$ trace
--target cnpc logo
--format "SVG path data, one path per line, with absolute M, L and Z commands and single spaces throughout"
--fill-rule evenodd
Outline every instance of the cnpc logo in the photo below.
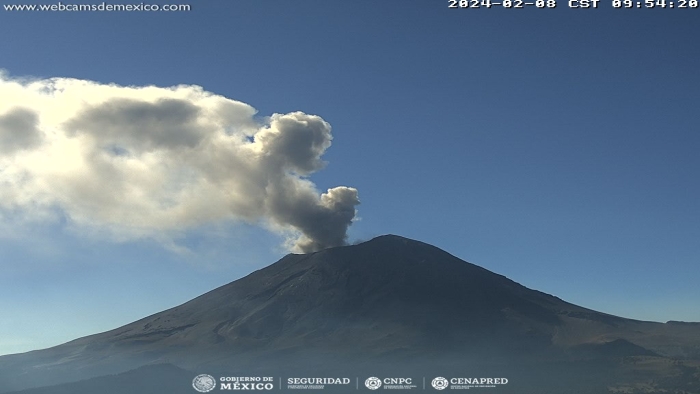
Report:
M 365 385 L 366 387 L 371 390 L 375 390 L 380 388 L 382 384 L 381 380 L 377 377 L 371 377 L 367 379 L 366 378 Z
M 386 388 L 398 388 L 395 386 L 412 385 L 412 378 L 387 378 L 381 379 L 377 377 L 371 377 L 365 380 L 365 385 L 368 389 L 373 390 L 379 389 L 382 385 L 391 386 Z

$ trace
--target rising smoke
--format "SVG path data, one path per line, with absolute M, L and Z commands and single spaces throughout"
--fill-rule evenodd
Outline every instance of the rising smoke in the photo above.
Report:
M 197 86 L 155 87 L 125 87 L 72 79 L 18 80 L 0 73 L 0 218 L 9 212 L 35 218 L 47 217 L 49 212 L 57 210 L 75 226 L 104 231 L 119 239 L 147 238 L 221 221 L 241 221 L 260 224 L 271 230 L 292 235 L 292 250 L 307 252 L 344 244 L 348 227 L 354 218 L 359 201 L 356 189 L 340 185 L 321 194 L 307 177 L 325 166 L 321 158 L 332 143 L 331 126 L 320 117 L 299 112 L 276 114 L 262 120 L 255 119 L 256 110 L 249 105 L 208 92 Z

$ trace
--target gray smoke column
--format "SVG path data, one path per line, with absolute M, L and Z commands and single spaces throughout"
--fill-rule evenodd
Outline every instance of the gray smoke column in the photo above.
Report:
M 290 246 L 293 251 L 308 252 L 345 244 L 347 231 L 354 218 L 359 201 L 356 189 L 340 185 L 321 194 L 308 177 L 325 166 L 322 156 L 332 143 L 331 126 L 318 116 L 297 112 L 257 118 L 255 109 L 244 103 L 205 91 L 198 86 L 154 87 L 125 87 L 73 79 L 17 80 L 0 73 L 0 215 L 19 212 L 29 220 L 46 220 L 57 209 L 76 227 L 108 234 L 117 239 L 156 238 L 215 222 L 236 221 L 259 224 L 273 231 L 292 236 Z

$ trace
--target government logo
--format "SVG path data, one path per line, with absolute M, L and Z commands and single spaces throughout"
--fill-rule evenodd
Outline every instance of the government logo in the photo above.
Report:
M 381 387 L 382 383 L 380 379 L 376 377 L 371 377 L 365 380 L 365 386 L 371 390 L 375 390 Z
M 432 380 L 431 385 L 437 390 L 443 390 L 449 386 L 449 383 L 447 379 L 443 377 L 437 377 Z
M 328 386 L 344 386 L 350 385 L 352 379 L 348 378 L 338 378 L 327 377 L 323 378 L 287 378 L 287 389 L 302 389 L 306 390 L 313 389 L 324 389 Z
M 480 377 L 464 378 L 455 378 L 435 377 L 430 384 L 437 390 L 443 390 L 447 388 L 451 389 L 461 389 L 463 390 L 477 388 L 495 388 L 499 386 L 508 384 L 508 378 L 484 378 Z
M 216 381 L 214 377 L 210 375 L 206 374 L 200 374 L 193 379 L 192 385 L 195 390 L 199 392 L 204 393 L 212 391 L 216 386 Z
M 231 376 L 227 376 L 225 377 L 220 377 L 220 390 L 235 390 L 233 391 L 246 390 L 261 391 L 265 390 L 269 391 L 274 389 L 274 377 L 259 377 Z

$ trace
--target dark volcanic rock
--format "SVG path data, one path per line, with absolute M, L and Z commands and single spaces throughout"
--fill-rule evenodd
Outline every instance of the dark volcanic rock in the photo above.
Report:
M 358 245 L 330 249 L 306 255 L 288 255 L 276 263 L 178 306 L 111 331 L 86 337 L 50 349 L 0 357 L 0 392 L 72 381 L 121 372 L 152 363 L 168 363 L 191 370 L 263 372 L 273 376 L 294 371 L 351 371 L 353 375 L 377 370 L 443 372 L 448 369 L 476 371 L 491 365 L 503 371 L 513 366 L 513 374 L 522 373 L 521 365 L 554 365 L 560 368 L 577 351 L 588 359 L 646 355 L 665 357 L 697 354 L 700 344 L 700 329 L 690 324 L 639 322 L 589 310 L 524 287 L 500 275 L 463 261 L 431 245 L 396 236 L 383 236 Z M 599 373 L 597 363 L 589 373 Z M 579 371 L 580 364 L 569 371 Z

